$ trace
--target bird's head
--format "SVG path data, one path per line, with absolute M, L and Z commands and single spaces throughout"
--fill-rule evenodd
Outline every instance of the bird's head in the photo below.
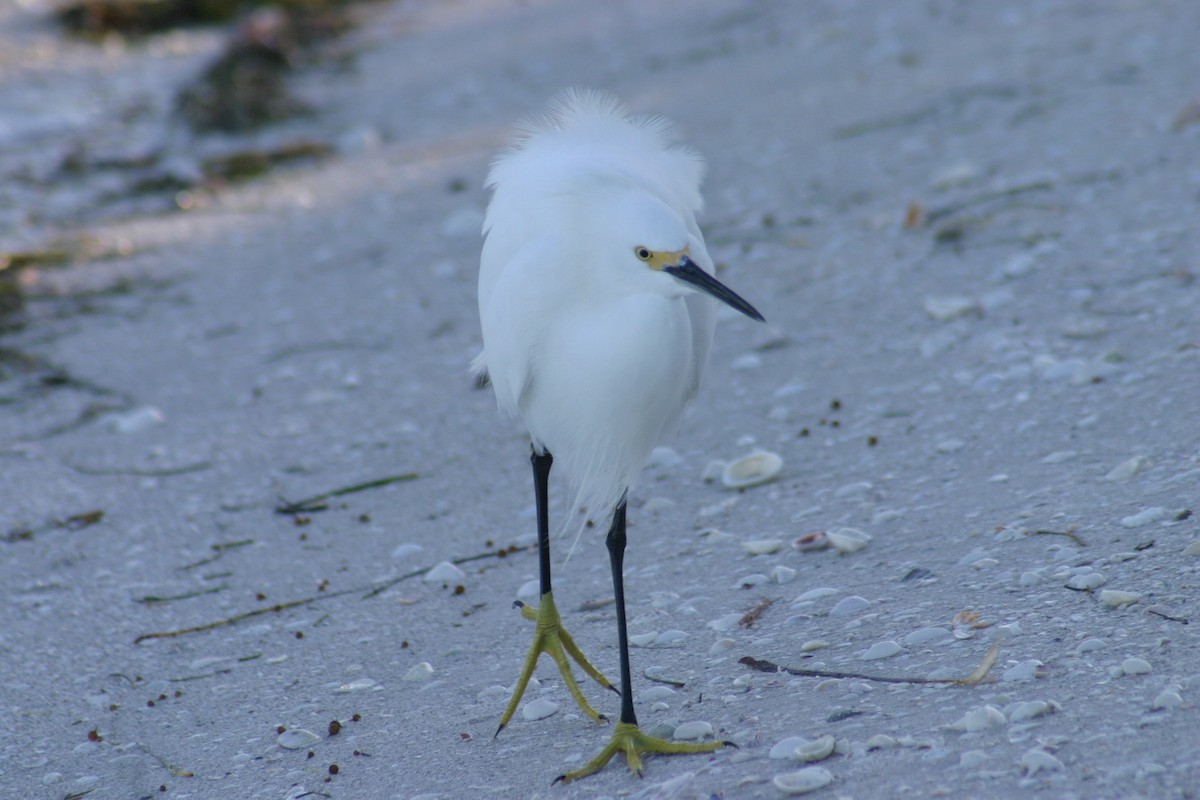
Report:
M 644 245 L 636 245 L 633 249 L 633 256 L 646 267 L 653 271 L 669 276 L 677 283 L 687 290 L 698 291 L 709 295 L 751 318 L 757 321 L 765 321 L 761 314 L 748 302 L 735 292 L 704 270 L 691 258 L 690 247 L 686 246 L 680 250 L 654 250 Z
M 698 232 L 674 209 L 649 192 L 631 191 L 622 186 L 623 191 L 599 195 L 587 214 L 593 237 L 589 245 L 604 253 L 600 261 L 617 271 L 609 277 L 637 290 L 679 296 L 697 292 L 707 294 L 755 320 L 763 321 L 762 315 L 749 303 L 703 268 L 708 259 Z

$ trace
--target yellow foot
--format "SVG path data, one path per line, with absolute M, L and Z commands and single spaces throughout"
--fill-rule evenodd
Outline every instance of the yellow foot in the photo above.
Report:
M 558 776 L 553 783 L 569 782 L 595 773 L 602 769 L 618 751 L 625 752 L 627 764 L 632 772 L 640 778 L 643 774 L 641 755 L 650 753 L 669 754 L 707 753 L 725 746 L 737 747 L 732 742 L 722 741 L 696 743 L 672 742 L 649 736 L 641 731 L 636 724 L 618 723 L 609 742 L 597 757 L 580 769 Z
M 518 602 L 521 612 L 525 618 L 536 621 L 534 639 L 524 663 L 515 689 L 498 727 L 496 735 L 509 723 L 533 673 L 540 655 L 546 652 L 555 661 L 567 687 L 582 710 L 595 721 L 607 721 L 606 717 L 597 712 L 589 703 L 578 686 L 567 658 L 568 653 L 585 672 L 602 686 L 620 694 L 606 677 L 588 661 L 563 626 L 551 593 L 544 593 L 536 609 Z

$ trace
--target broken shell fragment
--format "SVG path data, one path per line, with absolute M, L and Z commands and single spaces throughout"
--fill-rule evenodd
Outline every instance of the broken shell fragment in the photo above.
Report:
M 828 539 L 833 548 L 843 555 L 858 551 L 866 547 L 873 537 L 858 529 L 845 527 L 836 529 L 827 533 Z
M 793 547 L 803 552 L 808 552 L 822 550 L 830 546 L 830 542 L 827 534 L 823 531 L 816 531 L 799 537 L 793 541 Z
M 774 479 L 782 469 L 783 461 L 779 455 L 768 451 L 759 450 L 729 463 L 725 466 L 722 476 L 722 483 L 728 488 L 744 488 L 766 483 Z

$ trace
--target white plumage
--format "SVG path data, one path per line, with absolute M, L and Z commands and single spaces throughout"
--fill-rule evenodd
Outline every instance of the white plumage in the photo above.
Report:
M 501 408 L 522 419 L 538 449 L 549 449 L 597 520 L 613 507 L 697 390 L 710 347 L 715 321 L 715 300 L 693 286 L 637 260 L 635 247 L 657 252 L 687 251 L 692 261 L 711 274 L 712 265 L 694 217 L 702 205 L 700 189 L 704 163 L 696 153 L 671 141 L 670 125 L 660 118 L 635 118 L 611 96 L 594 92 L 570 91 L 557 98 L 546 113 L 520 127 L 515 141 L 493 164 L 486 185 L 494 191 L 485 222 L 478 297 L 485 349 L 475 366 L 488 372 Z

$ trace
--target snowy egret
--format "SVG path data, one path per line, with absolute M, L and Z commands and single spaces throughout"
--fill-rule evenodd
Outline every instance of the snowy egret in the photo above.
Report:
M 595 520 L 611 520 L 607 536 L 617 616 L 620 669 L 620 716 L 611 741 L 588 765 L 555 779 L 569 781 L 597 772 L 620 750 L 632 771 L 641 776 L 643 753 L 706 753 L 726 744 L 670 742 L 645 735 L 637 726 L 631 684 L 623 579 L 627 489 L 698 388 L 712 340 L 718 300 L 756 320 L 764 319 L 751 305 L 716 279 L 694 214 L 701 208 L 702 159 L 689 149 L 673 143 L 668 124 L 660 118 L 634 118 L 610 95 L 570 90 L 557 98 L 542 117 L 529 121 L 493 164 L 486 184 L 493 192 L 485 220 L 478 295 L 484 348 L 474 367 L 489 376 L 501 409 L 522 419 L 531 437 L 537 520 L 541 595 L 536 610 L 523 605 L 522 615 L 536 622 L 535 638 L 496 734 L 509 722 L 543 651 L 553 658 L 577 704 L 594 720 L 607 720 L 583 697 L 566 655 L 602 686 L 617 691 L 580 651 L 561 622 L 552 595 L 547 490 L 550 467 L 556 460 L 577 492 L 574 508 L 586 506 Z

